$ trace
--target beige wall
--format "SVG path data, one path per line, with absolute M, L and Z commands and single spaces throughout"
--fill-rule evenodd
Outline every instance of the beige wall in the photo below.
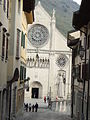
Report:
M 1 60 L 2 52 L 2 41 L 3 33 L 3 29 L 4 27 L 7 31 L 5 34 L 5 36 L 7 36 L 6 33 L 8 32 L 9 34 L 9 32 L 8 28 L 9 30 L 8 25 L 8 21 L 9 23 L 7 16 L 7 2 L 6 5 L 6 9 L 5 13 L 3 9 L 3 5 L 1 2 L 0 7 L 0 21 L 2 24 L 0 31 L 0 69 L 3 69 L 1 70 L 0 71 L 0 87 L 3 87 L 1 88 L 6 87 L 7 77 L 7 65 L 8 61 L 5 61 L 5 57 L 3 61 Z M 6 41 L 5 44 L 6 46 Z M 2 2 L 3 2 L 3 1 L 2 0 Z M 6 49 L 5 50 L 6 52 Z M 5 54 L 6 54 L 6 53 L 5 52 Z

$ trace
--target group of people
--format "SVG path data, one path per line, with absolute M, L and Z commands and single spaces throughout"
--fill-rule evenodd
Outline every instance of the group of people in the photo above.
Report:
M 29 104 L 27 103 L 25 104 L 24 102 L 24 108 L 27 113 L 28 111 L 31 112 L 32 111 L 33 112 L 37 112 L 38 110 L 38 103 L 36 102 L 35 106 L 33 103 L 32 107 L 30 102 Z

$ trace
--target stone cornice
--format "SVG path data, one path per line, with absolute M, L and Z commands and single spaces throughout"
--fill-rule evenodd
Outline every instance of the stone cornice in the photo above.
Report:
M 72 53 L 72 51 L 65 51 L 53 50 L 38 50 L 38 53 L 44 54 L 48 54 L 52 53 L 57 54 L 63 53 L 64 54 L 71 55 Z M 37 53 L 37 50 L 35 49 L 27 49 L 27 53 Z

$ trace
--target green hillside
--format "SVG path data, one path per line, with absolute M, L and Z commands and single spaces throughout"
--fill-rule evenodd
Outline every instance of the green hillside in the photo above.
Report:
M 51 15 L 53 8 L 56 10 L 56 25 L 60 32 L 65 36 L 67 35 L 67 31 L 71 30 L 72 28 L 73 30 L 72 25 L 72 18 L 73 12 L 79 9 L 79 5 L 76 3 L 72 1 L 74 0 L 36 0 L 36 5 L 38 1 L 40 1 L 42 5 L 49 14 Z

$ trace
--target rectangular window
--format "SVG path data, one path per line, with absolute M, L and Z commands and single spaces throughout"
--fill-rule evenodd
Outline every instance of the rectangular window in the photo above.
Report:
M 6 10 L 6 0 L 2 1 L 4 2 L 3 5 L 3 9 L 5 13 Z
M 4 55 L 5 47 L 5 32 L 3 30 L 3 37 L 2 41 L 3 39 L 2 44 L 2 61 L 4 59 Z
M 7 0 L 7 17 L 8 19 L 9 11 L 9 0 Z
M 85 80 L 86 80 L 90 79 L 89 74 L 90 76 L 89 71 L 89 67 L 88 69 L 89 65 L 87 64 L 83 64 L 82 67 L 82 79 Z M 85 73 L 86 73 L 86 74 L 85 75 Z
M 17 37 L 16 50 L 16 59 L 19 59 L 20 56 L 19 55 L 20 41 L 20 31 L 21 30 L 17 29 Z
M 18 12 L 20 15 L 21 4 L 21 0 L 18 0 Z
M 20 80 L 23 80 L 23 70 L 21 65 L 20 68 Z
M 6 43 L 6 61 L 8 58 L 8 38 L 7 36 Z

